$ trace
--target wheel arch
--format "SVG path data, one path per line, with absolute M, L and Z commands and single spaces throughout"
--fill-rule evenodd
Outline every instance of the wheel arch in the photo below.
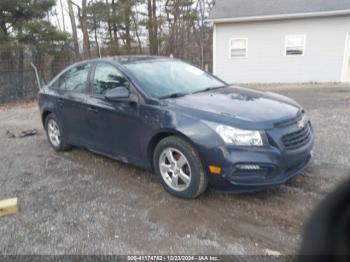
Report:
M 154 151 L 156 147 L 160 141 L 167 137 L 174 136 L 180 137 L 190 144 L 197 152 L 198 153 L 197 147 L 196 146 L 190 138 L 184 134 L 176 130 L 169 129 L 165 129 L 158 132 L 152 137 L 147 146 L 147 158 L 150 164 L 152 171 L 154 167 L 153 164 L 153 157 Z
M 44 110 L 41 117 L 42 123 L 45 127 L 45 122 L 48 115 L 52 114 L 52 111 L 50 110 Z

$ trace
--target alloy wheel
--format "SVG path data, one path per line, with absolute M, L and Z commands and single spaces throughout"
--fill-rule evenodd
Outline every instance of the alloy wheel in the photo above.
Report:
M 191 181 L 191 170 L 189 162 L 183 153 L 177 149 L 173 148 L 166 148 L 160 155 L 159 163 L 159 167 L 161 175 L 163 179 L 170 188 L 176 191 L 182 191 L 186 190 L 189 186 Z
M 49 138 L 51 143 L 56 147 L 59 147 L 61 141 L 61 137 L 60 132 L 58 125 L 55 120 L 51 119 L 50 119 L 47 125 L 48 133 Z

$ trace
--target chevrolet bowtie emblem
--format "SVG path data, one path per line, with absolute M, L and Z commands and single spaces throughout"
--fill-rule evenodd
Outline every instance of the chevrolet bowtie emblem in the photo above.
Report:
M 303 119 L 299 121 L 298 124 L 298 128 L 302 129 L 306 126 L 305 125 L 304 119 Z

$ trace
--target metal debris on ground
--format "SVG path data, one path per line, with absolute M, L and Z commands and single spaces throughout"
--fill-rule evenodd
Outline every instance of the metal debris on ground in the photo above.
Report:
M 32 136 L 37 134 L 38 133 L 37 129 L 31 129 L 33 130 L 28 130 L 20 132 L 20 135 L 19 133 L 18 137 L 23 138 L 28 136 Z
M 16 135 L 14 134 L 8 130 L 7 129 L 6 134 L 7 138 L 16 138 Z
M 22 131 L 17 135 L 8 130 L 7 129 L 6 134 L 7 138 L 14 138 L 19 137 L 17 138 L 22 138 L 30 136 L 33 136 L 37 134 L 38 133 L 37 129 L 31 129 L 33 130 L 28 130 Z

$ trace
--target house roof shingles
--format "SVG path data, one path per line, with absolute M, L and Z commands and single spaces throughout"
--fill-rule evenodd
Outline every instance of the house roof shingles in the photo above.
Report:
M 303 14 L 329 12 L 350 10 L 350 0 L 216 0 L 215 5 L 210 15 L 210 20 L 231 19 L 246 19 L 257 17 L 265 17 L 274 16 Z

